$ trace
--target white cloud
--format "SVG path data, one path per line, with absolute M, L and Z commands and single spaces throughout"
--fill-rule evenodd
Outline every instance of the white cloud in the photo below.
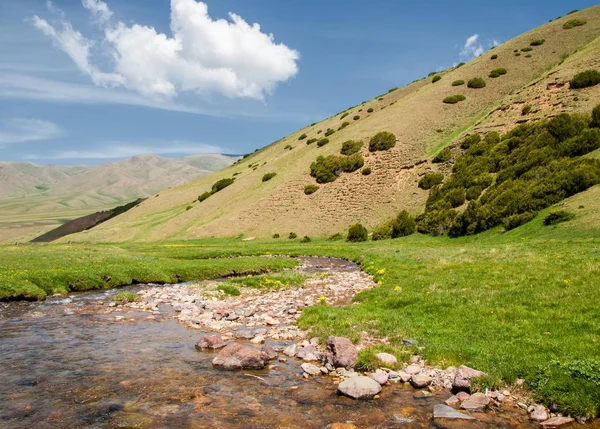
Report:
M 288 80 L 297 74 L 299 54 L 285 45 L 275 43 L 273 35 L 263 33 L 259 24 L 250 25 L 236 14 L 229 13 L 230 20 L 213 20 L 208 14 L 208 8 L 205 3 L 192 0 L 171 0 L 171 36 L 157 32 L 154 28 L 137 24 L 129 26 L 121 22 L 112 22 L 112 12 L 102 0 L 82 0 L 83 6 L 91 12 L 104 29 L 104 39 L 95 41 L 86 38 L 61 16 L 54 25 L 36 15 L 33 19 L 33 24 L 48 37 L 71 58 L 80 70 L 90 76 L 94 84 L 102 86 L 122 86 L 153 99 L 171 99 L 182 93 L 194 93 L 205 96 L 216 93 L 232 98 L 242 97 L 260 99 L 273 92 L 277 84 Z M 112 59 L 111 72 L 104 72 L 91 61 L 93 50 Z
M 491 48 L 497 46 L 499 43 L 495 39 L 489 40 L 484 43 L 481 42 L 479 34 L 474 34 L 467 39 L 460 53 L 460 58 L 468 60 L 478 57 Z
M 0 147 L 10 144 L 23 143 L 33 141 L 47 140 L 59 137 L 63 135 L 63 133 L 59 126 L 52 122 L 37 119 L 23 118 L 13 118 L 0 124 Z
M 107 159 L 126 158 L 141 154 L 150 153 L 158 155 L 172 154 L 175 155 L 188 155 L 202 153 L 226 153 L 227 151 L 220 147 L 216 146 L 193 142 L 179 141 L 157 143 L 161 146 L 155 147 L 153 146 L 114 142 L 105 147 L 100 151 L 81 151 L 77 150 L 69 151 L 62 151 L 55 154 L 48 155 L 34 154 L 26 155 L 23 159 L 34 160 L 90 159 Z

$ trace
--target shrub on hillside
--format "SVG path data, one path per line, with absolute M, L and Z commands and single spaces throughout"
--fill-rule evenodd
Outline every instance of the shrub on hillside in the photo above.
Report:
M 498 57 L 498 55 L 496 54 L 492 55 L 491 58 L 492 60 L 496 60 Z
M 213 184 L 211 190 L 213 194 L 220 191 L 225 188 L 233 184 L 235 179 L 231 178 L 223 178 L 225 179 L 221 179 Z
M 207 191 L 207 192 L 202 193 L 198 198 L 198 201 L 201 202 L 202 202 L 207 199 L 212 195 L 212 193 Z
M 309 145 L 319 140 L 315 138 L 312 138 L 308 140 L 307 139 L 306 144 Z
M 432 79 L 432 83 L 435 83 L 441 80 L 443 78 L 439 75 L 435 75 Z
M 368 108 L 367 111 L 369 113 L 371 113 L 375 110 L 372 108 Z
M 297 238 L 297 234 L 293 232 L 290 232 L 288 236 L 288 239 L 295 239 Z
M 588 70 L 583 72 L 576 74 L 570 82 L 570 88 L 574 89 L 578 89 L 583 88 L 594 86 L 600 83 L 600 72 L 596 70 Z
M 371 168 L 367 167 L 365 168 L 361 171 L 361 173 L 363 176 L 367 176 L 371 174 Z
M 594 108 L 592 112 L 592 122 L 590 123 L 590 127 L 595 128 L 600 128 L 600 104 Z
M 327 137 L 335 133 L 335 130 L 329 129 L 325 132 L 324 136 Z
M 528 222 L 535 218 L 536 213 L 528 212 L 523 213 L 510 216 L 502 221 L 502 224 L 507 231 L 511 230 L 523 225 Z
M 339 128 L 338 127 L 338 131 L 343 129 L 350 125 L 350 123 L 348 122 L 343 122 Z
M 350 114 L 347 112 L 345 112 L 345 113 L 341 115 L 340 120 L 342 120 Z
M 489 75 L 490 78 L 496 78 L 507 73 L 507 70 L 504 68 L 499 68 L 492 70 Z
M 309 184 L 310 185 L 306 185 L 304 189 L 304 193 L 307 195 L 310 195 L 316 192 L 319 188 L 317 185 Z
M 583 19 L 574 19 L 569 21 L 568 21 L 563 25 L 563 29 L 567 30 L 580 26 L 587 24 L 587 21 Z
M 355 121 L 360 119 L 360 116 L 359 115 L 355 115 L 353 118 L 354 121 L 355 119 Z
M 346 157 L 342 156 L 330 155 L 326 157 L 320 156 L 311 164 L 311 176 L 315 178 L 318 183 L 329 183 L 335 181 L 342 172 L 352 172 L 364 166 L 364 158 L 359 154 L 357 153 Z
M 462 101 L 466 100 L 466 97 L 463 95 L 452 95 L 454 96 L 449 96 L 443 99 L 443 103 L 448 104 L 455 104 Z
M 440 173 L 430 173 L 422 177 L 418 183 L 419 188 L 426 190 L 430 189 L 434 186 L 436 186 L 442 183 L 444 178 L 444 175 Z
M 449 161 L 452 157 L 452 153 L 450 149 L 451 148 L 445 148 L 437 154 L 433 159 L 432 162 L 435 163 L 443 163 Z
M 306 243 L 311 242 L 311 240 L 309 236 L 304 236 L 300 241 L 300 243 Z
M 460 148 L 465 150 L 468 149 L 472 146 L 477 144 L 481 142 L 481 136 L 478 134 L 474 134 L 466 137 L 463 140 L 460 144 Z
M 344 155 L 348 156 L 353 154 L 358 153 L 363 145 L 363 141 L 358 141 L 348 140 L 342 144 L 342 148 L 340 152 L 343 156 Z
M 302 140 L 307 138 L 307 134 L 304 133 L 300 135 L 298 139 L 298 140 Z
M 461 63 L 457 64 L 456 68 L 459 68 L 465 65 L 465 63 L 463 62 L 459 62 Z
M 367 241 L 368 237 L 368 232 L 366 228 L 358 223 L 353 225 L 349 229 L 347 239 L 348 242 L 363 242 Z
M 524 47 L 526 48 L 522 48 L 521 51 L 522 52 L 529 52 L 533 50 L 533 48 L 531 47 Z
M 569 212 L 565 210 L 560 210 L 549 213 L 545 218 L 543 222 L 545 226 L 555 225 L 559 223 L 566 222 L 572 220 L 575 216 L 574 214 Z
M 328 238 L 329 241 L 336 241 L 340 240 L 344 238 L 342 234 L 340 233 L 337 233 L 330 235 Z
M 485 81 L 481 78 L 476 77 L 478 78 L 473 78 L 468 81 L 467 86 L 470 88 L 477 89 L 484 88 L 486 85 Z
M 390 89 L 389 88 L 388 93 L 390 93 L 395 91 L 399 88 L 395 87 Z
M 392 231 L 391 238 L 397 238 L 407 236 L 415 233 L 416 227 L 416 223 L 414 218 L 405 210 L 398 215 L 392 224 Z
M 545 39 L 535 39 L 537 40 L 533 40 L 530 44 L 530 46 L 539 46 L 544 44 L 545 43 Z
M 347 157 L 341 161 L 341 165 L 342 171 L 349 173 L 356 171 L 364 166 L 364 159 L 361 154 L 357 153 Z
M 369 146 L 369 151 L 372 152 L 389 150 L 391 148 L 395 146 L 396 142 L 396 137 L 393 133 L 384 131 L 376 134 L 370 139 Z
M 393 225 L 394 219 L 392 219 L 378 226 L 373 230 L 372 239 L 373 241 L 377 241 L 391 238 L 393 229 Z
M 276 233 L 274 234 L 273 234 L 272 238 L 274 239 L 278 239 L 280 238 L 280 234 Z
M 322 138 L 317 142 L 317 146 L 320 147 L 321 147 L 329 143 L 330 142 L 328 138 Z
M 452 82 L 452 86 L 460 86 L 465 84 L 464 80 L 456 80 Z
M 530 104 L 526 105 L 522 108 L 521 115 L 524 115 L 522 116 L 529 114 L 532 110 L 533 108 Z
M 275 177 L 277 173 L 273 172 L 269 172 L 271 173 L 266 173 L 262 178 L 262 182 L 265 182 L 270 180 L 274 177 Z

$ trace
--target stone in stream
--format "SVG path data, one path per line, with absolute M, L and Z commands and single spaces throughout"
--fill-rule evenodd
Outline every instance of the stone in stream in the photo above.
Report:
M 284 348 L 283 353 L 284 354 L 289 357 L 295 357 L 298 352 L 298 348 L 296 343 L 294 343 Z
M 453 419 L 470 420 L 474 420 L 474 417 L 462 413 L 454 409 L 449 406 L 443 404 L 439 404 L 434 407 L 433 415 L 434 419 Z
M 263 355 L 264 359 L 267 361 L 272 360 L 278 357 L 277 353 L 271 345 L 263 345 L 260 350 Z
M 385 385 L 388 381 L 389 380 L 389 376 L 387 372 L 379 370 L 377 370 L 377 371 L 369 376 L 371 378 L 377 382 L 381 385 Z
M 544 406 L 540 404 L 535 404 L 528 408 L 528 412 L 530 413 L 530 419 L 534 421 L 540 422 L 548 420 L 550 418 L 550 414 L 547 408 Z
M 220 335 L 216 334 L 206 335 L 200 338 L 200 340 L 196 343 L 195 347 L 200 350 L 203 349 L 216 349 L 221 348 L 226 346 L 225 342 Z
M 473 378 L 481 377 L 485 373 L 463 365 L 458 368 L 457 374 L 454 379 L 452 386 L 453 390 L 458 391 L 463 390 L 470 391 L 471 386 L 471 382 Z
M 300 366 L 304 372 L 309 375 L 316 375 L 321 374 L 321 372 L 320 368 L 310 363 L 304 363 Z
M 490 401 L 488 397 L 483 393 L 479 392 L 470 396 L 470 398 L 465 401 L 461 404 L 461 408 L 462 408 L 468 411 L 482 411 L 486 408 Z
M 557 416 L 550 419 L 540 424 L 544 427 L 556 427 L 572 423 L 575 419 L 568 417 Z
M 330 359 L 330 363 L 335 367 L 354 368 L 357 358 L 357 350 L 353 343 L 348 338 L 341 337 L 329 336 L 326 342 L 329 353 L 328 360 Z
M 379 353 L 374 356 L 383 364 L 386 365 L 394 365 L 398 363 L 397 359 L 394 355 L 387 353 Z
M 411 377 L 410 382 L 411 385 L 416 388 L 422 388 L 426 387 L 431 383 L 432 379 L 432 378 L 426 375 L 422 374 L 416 374 Z
M 249 339 L 251 339 L 255 337 L 255 332 L 251 329 L 241 329 L 233 331 L 233 334 L 234 338 Z
M 371 378 L 363 376 L 357 376 L 346 379 L 338 385 L 338 392 L 354 399 L 369 399 L 381 392 L 382 388 L 380 384 Z
M 234 370 L 235 369 L 262 369 L 265 365 L 265 361 L 263 353 L 251 347 L 236 343 L 233 343 L 222 349 L 212 362 L 215 367 Z
M 416 364 L 412 364 L 412 365 L 407 366 L 403 371 L 407 374 L 413 375 L 421 373 L 423 369 L 422 368 L 420 365 Z

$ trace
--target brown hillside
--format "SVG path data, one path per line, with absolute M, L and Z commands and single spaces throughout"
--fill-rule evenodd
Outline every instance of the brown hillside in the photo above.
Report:
M 440 73 L 442 79 L 434 84 L 429 77 L 347 110 L 348 116 L 342 119 L 340 114 L 299 131 L 261 150 L 237 164 L 211 176 L 166 191 L 124 214 L 80 235 L 77 239 L 109 241 L 183 239 L 210 236 L 235 236 L 240 235 L 266 237 L 274 233 L 286 234 L 293 231 L 300 235 L 322 235 L 342 231 L 357 220 L 372 228 L 403 208 L 416 213 L 423 208 L 427 193 L 416 186 L 419 176 L 434 167 L 429 163 L 420 163 L 470 131 L 504 130 L 521 121 L 538 119 L 563 111 L 589 111 L 597 94 L 596 89 L 572 91 L 564 83 L 579 71 L 598 66 L 596 61 L 600 54 L 597 38 L 600 34 L 600 5 L 541 26 L 504 44 L 463 66 Z M 303 194 L 304 185 L 316 183 L 309 173 L 311 164 L 318 155 L 338 154 L 343 142 L 350 139 L 365 141 L 362 151 L 366 166 L 372 169 L 372 175 L 363 176 L 360 171 L 342 174 L 335 182 L 321 185 L 317 192 L 309 196 Z M 379 131 L 392 131 L 397 137 L 396 146 L 389 151 L 369 153 L 366 147 L 370 138 Z M 208 190 L 216 180 L 237 174 L 235 183 L 201 203 L 195 202 L 198 195 Z M 455 80 L 467 80 L 481 76 L 487 83 L 486 88 L 478 89 L 450 85 Z M 329 137 L 330 143 L 320 148 L 315 144 L 306 145 L 309 138 L 321 138 L 328 127 L 338 131 Z M 569 30 L 563 29 L 563 23 L 573 18 L 584 18 L 588 24 Z M 465 101 L 452 105 L 442 103 L 443 98 L 460 93 L 467 97 Z M 524 102 L 537 106 L 529 116 L 522 117 L 521 112 Z M 487 76 L 495 68 L 506 68 L 508 73 L 495 79 Z M 544 44 L 522 52 L 535 39 L 546 39 Z M 278 176 L 267 182 L 260 181 L 266 172 L 276 172 Z M 337 130 L 344 121 L 351 123 L 346 128 Z M 297 140 L 305 132 L 307 140 Z M 492 54 L 499 56 L 492 61 Z M 192 203 L 194 208 L 185 210 Z

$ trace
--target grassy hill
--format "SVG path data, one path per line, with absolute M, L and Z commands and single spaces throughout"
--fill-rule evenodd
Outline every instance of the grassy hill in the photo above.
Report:
M 430 76 L 362 103 L 323 121 L 300 130 L 258 151 L 232 166 L 211 175 L 175 188 L 164 190 L 135 209 L 80 235 L 77 239 L 95 241 L 147 241 L 188 239 L 215 236 L 253 236 L 265 238 L 277 233 L 284 235 L 292 231 L 300 235 L 321 236 L 346 230 L 351 223 L 360 222 L 371 228 L 404 209 L 414 214 L 422 212 L 428 193 L 416 186 L 421 176 L 432 171 L 448 171 L 449 165 L 430 163 L 431 158 L 443 148 L 458 142 L 464 134 L 474 132 L 507 131 L 522 122 L 531 122 L 566 112 L 589 112 L 600 97 L 600 86 L 579 90 L 570 90 L 568 82 L 578 71 L 600 67 L 600 5 L 553 21 L 501 45 L 466 64 L 436 74 L 440 79 Z M 361 174 L 361 170 L 341 174 L 333 183 L 319 184 L 316 193 L 305 195 L 304 186 L 317 183 L 310 175 L 310 166 L 318 156 L 339 155 L 343 142 L 354 139 L 364 143 L 360 152 L 364 158 L 364 167 L 372 170 L 370 175 Z M 369 139 L 382 130 L 393 133 L 397 140 L 395 146 L 387 151 L 368 152 Z M 216 180 L 235 177 L 234 183 L 202 202 L 197 202 L 197 197 L 210 189 Z M 468 88 L 468 80 L 480 77 L 487 83 L 483 89 Z M 452 95 L 463 95 L 467 99 L 455 104 L 441 102 Z M 565 29 L 565 24 L 574 19 L 586 20 L 586 25 Z M 329 143 L 319 147 L 312 139 L 322 139 L 330 128 Z M 492 70 L 505 68 L 507 73 L 495 78 L 489 76 Z M 263 183 L 262 178 L 266 173 L 277 173 L 272 179 Z M 528 115 L 522 114 L 524 105 L 532 105 Z
M 152 155 L 140 155 L 125 160 L 105 163 L 98 166 L 60 166 L 5 162 L 0 163 L 0 242 L 18 240 L 23 241 L 32 238 L 65 222 L 97 211 L 111 209 L 120 204 L 130 202 L 140 197 L 148 197 L 165 188 L 179 185 L 221 169 L 232 164 L 236 158 L 217 154 L 201 154 L 180 158 L 169 158 Z

